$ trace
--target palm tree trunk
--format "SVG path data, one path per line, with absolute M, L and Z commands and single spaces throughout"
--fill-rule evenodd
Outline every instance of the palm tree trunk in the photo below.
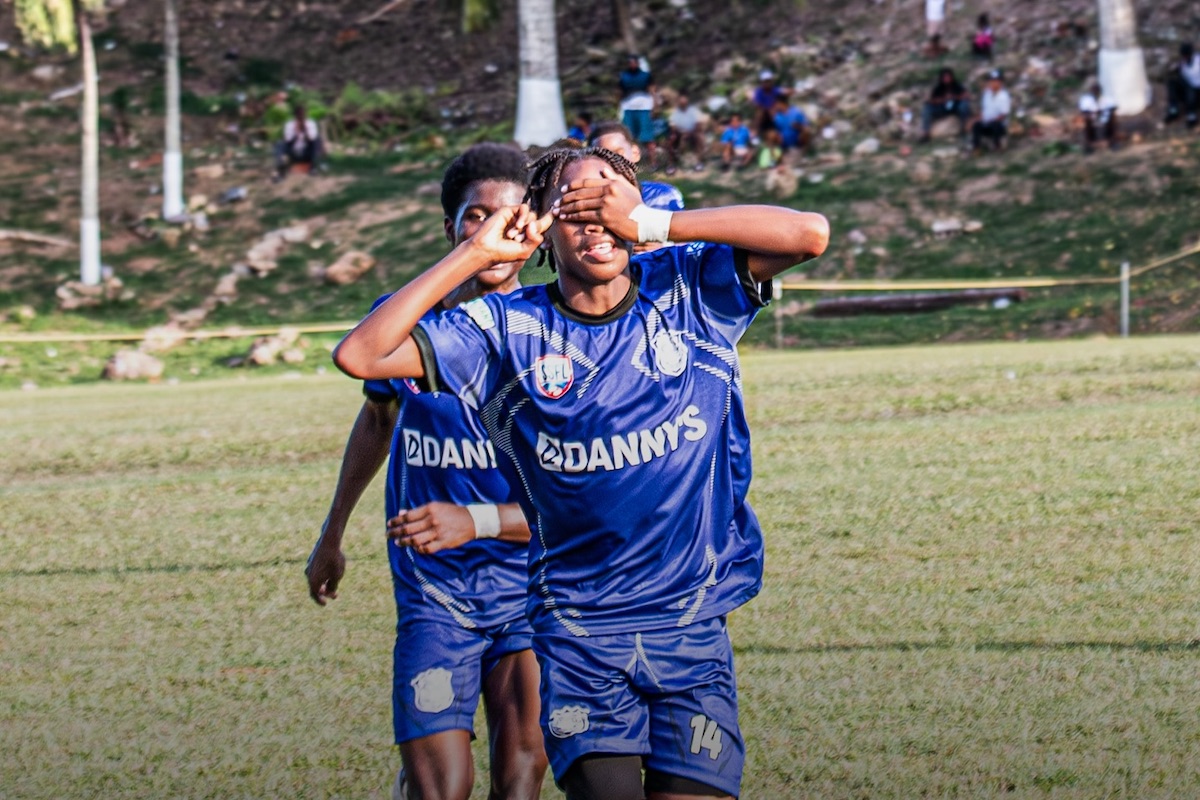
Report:
M 1136 22 L 1132 0 L 1098 0 L 1101 47 L 1099 55 L 1099 78 L 1104 91 L 1117 101 L 1119 115 L 1134 115 L 1143 112 L 1148 105 L 1150 92 L 1146 74 L 1144 54 L 1137 41 Z
M 623 45 L 628 54 L 638 52 L 635 35 L 633 30 L 630 9 L 630 0 L 611 0 L 615 24 Z
M 179 219 L 185 215 L 186 209 L 183 198 L 183 167 L 181 147 L 179 49 L 177 0 L 165 0 L 165 20 L 164 37 L 166 64 L 166 98 L 165 147 L 163 161 L 163 218 L 167 220 Z
M 101 278 L 100 251 L 100 226 L 98 214 L 99 201 L 98 194 L 99 146 L 98 123 L 98 78 L 95 54 L 90 27 L 86 12 L 81 7 L 78 12 L 78 27 L 81 44 L 82 69 L 84 86 L 81 119 L 82 159 L 81 166 L 81 204 L 80 237 L 81 281 L 87 285 L 97 285 Z
M 520 70 L 514 138 L 523 147 L 548 145 L 566 135 L 566 130 L 557 65 L 557 41 L 554 0 L 518 0 Z

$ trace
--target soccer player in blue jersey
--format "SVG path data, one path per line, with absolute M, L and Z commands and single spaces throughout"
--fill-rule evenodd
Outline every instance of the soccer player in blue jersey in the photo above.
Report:
M 785 269 L 823 253 L 830 233 L 824 216 L 771 206 L 741 206 L 672 212 L 647 209 L 638 194 L 633 164 L 604 148 L 547 152 L 533 167 L 528 206 L 497 213 L 467 242 L 392 296 L 343 340 L 333 356 L 340 369 L 361 378 L 412 377 L 449 390 L 477 409 L 503 461 L 524 490 L 521 502 L 531 526 L 529 614 L 542 676 L 542 723 L 554 776 L 570 800 L 672 800 L 738 796 L 744 756 L 730 643 L 724 617 L 758 593 L 764 548 L 759 524 L 745 499 L 752 471 L 736 343 L 769 294 L 770 280 Z M 544 244 L 559 275 L 556 283 L 480 298 L 430 321 L 424 313 L 454 286 L 492 264 L 520 259 Z M 668 240 L 686 243 L 631 257 L 632 242 Z
M 596 124 L 589 134 L 587 141 L 588 145 L 606 149 L 616 153 L 636 165 L 640 164 L 642 153 L 629 128 L 620 122 L 607 121 Z M 678 211 L 684 208 L 684 199 L 678 188 L 671 184 L 653 181 L 640 181 L 639 186 L 643 203 L 649 207 L 670 211 Z
M 390 452 L 386 493 L 388 548 L 398 613 L 393 692 L 395 734 L 404 768 L 397 776 L 394 797 L 467 800 L 473 784 L 473 719 L 482 689 L 491 741 L 491 798 L 538 798 L 547 763 L 539 725 L 538 668 L 530 647 L 531 630 L 525 615 L 529 529 L 514 494 L 498 469 L 495 451 L 472 409 L 451 394 L 428 391 L 423 380 L 366 380 L 366 399 L 350 435 L 332 505 L 306 571 L 312 598 L 321 605 L 336 597 L 345 564 L 340 545 L 349 514 Z M 447 168 L 442 187 L 445 234 L 453 245 L 469 239 L 496 210 L 519 203 L 525 191 L 525 157 L 519 150 L 495 144 L 479 144 L 468 149 Z M 466 279 L 425 316 L 431 322 L 445 309 L 491 292 L 507 293 L 517 288 L 522 259 L 497 264 Z

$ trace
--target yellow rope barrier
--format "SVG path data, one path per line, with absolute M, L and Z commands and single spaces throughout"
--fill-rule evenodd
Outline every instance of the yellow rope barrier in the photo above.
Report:
M 235 326 L 217 330 L 182 331 L 181 338 L 188 340 L 203 340 L 229 338 L 245 338 L 278 334 L 284 327 L 296 330 L 301 334 L 320 333 L 337 333 L 344 332 L 355 326 L 356 322 L 352 322 L 305 325 L 284 325 L 275 327 L 243 328 Z M 101 342 L 140 342 L 146 338 L 147 332 L 139 332 L 84 334 L 61 333 L 0 335 L 0 343 L 29 344 L 54 343 Z
M 861 281 L 822 281 L 808 280 L 797 282 L 783 282 L 782 289 L 786 291 L 803 291 L 826 292 L 961 290 L 978 289 L 1025 288 L 1042 288 L 1066 286 L 1119 284 L 1122 279 L 1118 276 L 1108 277 L 1069 278 L 1060 279 L 1036 277 L 1005 279 L 963 280 Z M 1162 258 L 1130 271 L 1130 277 L 1136 277 L 1165 265 L 1200 252 L 1200 244 L 1173 255 Z

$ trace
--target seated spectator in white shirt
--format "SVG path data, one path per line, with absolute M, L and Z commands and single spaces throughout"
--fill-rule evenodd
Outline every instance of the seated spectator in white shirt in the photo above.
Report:
M 997 148 L 1001 148 L 1008 132 L 1007 119 L 1011 112 L 1011 97 L 1003 84 L 1003 73 L 998 69 L 989 72 L 985 88 L 981 96 L 980 115 L 972 127 L 972 137 L 973 151 L 981 151 L 983 139 L 990 139 Z
M 310 175 L 319 170 L 324 155 L 324 148 L 317 124 L 309 118 L 303 105 L 298 104 L 293 107 L 293 117 L 284 126 L 282 140 L 276 143 L 275 152 L 277 173 L 276 180 L 282 179 L 291 169 L 294 164 L 306 164 Z
M 705 149 L 704 126 L 700 110 L 690 104 L 689 97 L 680 93 L 675 106 L 668 118 L 669 125 L 667 142 L 668 160 L 668 175 L 677 169 L 681 152 L 690 150 L 696 155 L 697 161 L 695 167 L 697 171 L 703 169 Z
M 1079 108 L 1084 124 L 1084 153 L 1093 153 L 1097 140 L 1101 138 L 1108 142 L 1110 149 L 1116 149 L 1117 145 L 1116 113 L 1117 103 L 1111 96 L 1103 93 L 1098 83 L 1093 81 L 1079 100 Z

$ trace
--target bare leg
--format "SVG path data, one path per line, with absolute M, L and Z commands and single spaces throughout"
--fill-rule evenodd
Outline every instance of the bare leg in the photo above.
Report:
M 491 745 L 491 781 L 490 800 L 537 800 L 548 764 L 543 745 L 543 735 L 539 724 L 540 708 L 539 688 L 540 672 L 532 650 L 524 650 L 501 658 L 485 680 L 484 698 Z
M 470 744 L 470 733 L 465 730 L 450 730 L 412 740 L 399 745 L 407 781 L 408 800 L 468 800 L 474 780 L 474 770 Z

